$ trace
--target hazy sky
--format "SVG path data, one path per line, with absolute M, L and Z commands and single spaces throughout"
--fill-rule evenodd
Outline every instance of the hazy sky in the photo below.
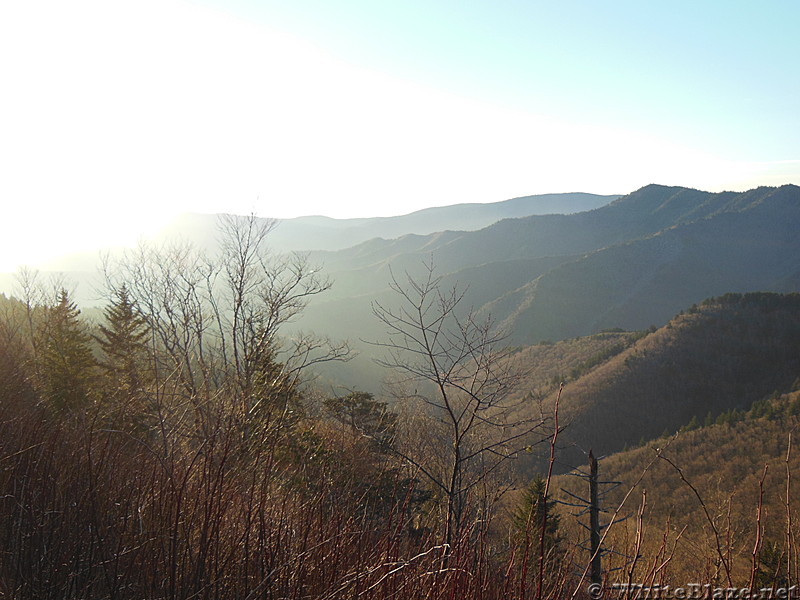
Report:
M 494 201 L 522 195 L 552 192 L 626 193 L 649 183 L 683 185 L 713 191 L 800 182 L 800 1 L 619 1 L 215 0 L 29 0 L 0 2 L 0 271 L 66 251 L 132 241 L 180 212 L 238 212 L 280 217 L 315 214 L 343 217 L 400 214 L 431 205 Z

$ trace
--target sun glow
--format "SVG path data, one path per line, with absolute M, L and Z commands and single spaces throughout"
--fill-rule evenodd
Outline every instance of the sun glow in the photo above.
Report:
M 626 193 L 653 182 L 715 190 L 745 186 L 772 173 L 797 173 L 798 165 L 730 162 L 644 133 L 515 109 L 438 90 L 339 60 L 303 39 L 205 7 L 176 0 L 144 0 L 134 3 L 84 0 L 68 3 L 46 0 L 4 4 L 0 18 L 0 75 L 11 93 L 0 97 L 0 162 L 3 168 L 0 191 L 4 204 L 0 243 L 0 271 L 41 262 L 58 255 L 112 245 L 129 245 L 183 212 L 226 212 L 281 217 L 317 214 L 339 217 L 403 214 L 423 207 L 461 202 L 490 202 L 521 195 L 563 191 Z

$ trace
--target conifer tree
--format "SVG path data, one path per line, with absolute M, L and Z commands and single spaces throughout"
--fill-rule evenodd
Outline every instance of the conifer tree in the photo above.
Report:
M 46 308 L 43 321 L 38 331 L 39 344 L 40 382 L 44 398 L 59 412 L 69 412 L 85 407 L 91 398 L 95 381 L 97 364 L 92 354 L 89 335 L 80 318 L 80 312 L 66 290 L 62 288 L 58 294 L 55 304 Z
M 698 419 L 695 414 L 690 421 L 680 429 L 681 432 L 686 432 L 695 430 L 700 428 L 700 424 Z
M 147 323 L 131 299 L 126 286 L 122 285 L 116 292 L 114 301 L 105 310 L 106 325 L 99 326 L 101 336 L 95 336 L 105 355 L 101 365 L 116 390 L 127 395 L 141 391 L 147 377 L 146 368 L 148 357 L 147 345 L 149 334 Z
M 538 568 L 528 569 L 529 576 L 534 577 L 536 573 L 549 578 L 548 574 L 557 572 L 563 557 L 559 532 L 560 518 L 555 512 L 555 503 L 546 494 L 547 482 L 538 474 L 525 489 L 521 500 L 510 516 L 514 540 L 523 558 L 530 565 L 538 565 Z
M 542 524 L 545 523 L 545 545 L 548 551 L 555 547 L 561 541 L 558 533 L 560 518 L 554 511 L 555 503 L 549 497 L 545 497 L 546 481 L 538 474 L 523 492 L 523 496 L 520 503 L 512 514 L 512 524 L 517 536 L 522 540 L 527 539 L 529 544 L 533 545 L 537 543 L 541 536 Z
M 24 314 L 24 305 L 18 301 L 13 299 L 7 299 L 4 294 L 0 294 L 0 348 L 0 403 L 16 400 L 26 403 L 31 402 L 35 397 L 28 366 L 31 354 L 29 346 L 22 335 Z

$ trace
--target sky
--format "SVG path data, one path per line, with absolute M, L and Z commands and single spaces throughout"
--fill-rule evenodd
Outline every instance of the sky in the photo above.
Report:
M 622 195 L 652 182 L 714 191 L 750 189 L 759 185 L 800 184 L 800 35 L 799 1 L 639 1 L 437 0 L 30 0 L 0 3 L 0 272 L 37 264 L 63 253 L 137 242 L 183 212 L 255 214 L 281 218 L 317 214 L 340 218 L 404 214 L 421 208 L 464 202 L 490 202 L 531 194 L 578 191 Z

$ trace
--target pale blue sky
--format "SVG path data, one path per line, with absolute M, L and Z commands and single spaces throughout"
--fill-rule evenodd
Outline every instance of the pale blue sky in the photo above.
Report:
M 431 205 L 495 201 L 521 195 L 552 192 L 627 193 L 649 183 L 690 186 L 713 191 L 800 182 L 800 2 L 493 1 L 239 0 L 33 0 L 0 4 L 0 193 L 4 216 L 0 224 L 0 271 L 43 260 L 61 252 L 132 241 L 181 212 L 251 212 L 278 218 L 317 213 L 340 217 L 400 214 Z
M 797 135 L 800 131 L 800 3 L 793 0 L 765 2 L 720 1 L 628 2 L 567 1 L 432 2 L 428 0 L 396 2 L 355 1 L 335 2 L 321 0 L 296 2 L 246 1 L 208 3 L 238 15 L 289 30 L 352 62 L 462 95 L 576 122 L 643 130 L 709 149 L 730 160 L 779 160 L 799 158 Z

